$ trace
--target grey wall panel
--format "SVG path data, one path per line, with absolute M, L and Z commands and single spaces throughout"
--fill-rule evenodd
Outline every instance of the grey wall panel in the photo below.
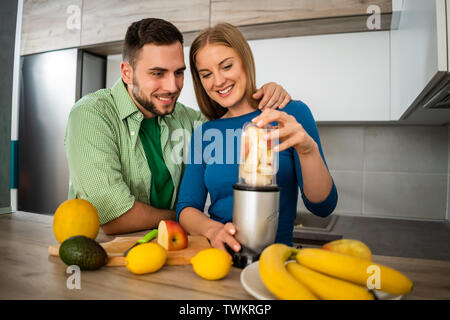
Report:
M 91 93 L 106 86 L 106 58 L 95 55 L 85 52 L 83 52 L 82 75 L 81 80 L 81 96 Z

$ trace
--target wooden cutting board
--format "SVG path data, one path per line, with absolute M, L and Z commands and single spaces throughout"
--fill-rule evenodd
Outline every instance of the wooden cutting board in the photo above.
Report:
M 191 264 L 190 259 L 196 255 L 200 251 L 204 249 L 210 248 L 209 240 L 202 236 L 188 236 L 188 247 L 184 249 L 175 251 L 167 251 L 167 258 L 166 265 L 186 265 Z M 116 237 L 114 240 L 107 242 L 100 243 L 107 253 L 108 259 L 106 266 L 125 266 L 125 258 L 123 254 L 126 250 L 136 243 L 136 242 L 143 237 Z M 59 256 L 59 244 L 57 245 L 48 246 L 48 253 L 53 256 Z M 156 242 L 156 238 L 154 240 L 150 242 Z

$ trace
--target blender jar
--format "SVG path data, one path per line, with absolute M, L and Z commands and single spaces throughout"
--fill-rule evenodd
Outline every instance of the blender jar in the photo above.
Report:
M 278 142 L 277 139 L 271 140 L 265 136 L 267 134 L 276 129 L 269 125 L 261 128 L 252 123 L 246 123 L 243 128 L 241 139 L 240 151 L 239 174 L 238 184 L 243 185 L 259 187 L 268 186 L 276 186 L 276 174 L 278 170 L 278 153 L 273 151 L 272 148 Z

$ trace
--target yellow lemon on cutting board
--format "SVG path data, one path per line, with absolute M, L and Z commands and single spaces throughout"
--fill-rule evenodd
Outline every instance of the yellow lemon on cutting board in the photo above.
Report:
M 143 274 L 155 272 L 162 268 L 165 263 L 167 258 L 167 254 L 165 249 L 157 243 L 151 242 L 138 245 L 129 251 L 125 259 L 125 265 L 128 270 L 135 274 Z
M 68 238 L 74 236 L 82 235 L 95 240 L 99 232 L 100 224 L 98 213 L 94 205 L 88 201 L 83 199 L 70 199 L 59 205 L 54 215 L 53 222 L 53 229 L 55 237 L 59 243 L 61 243 Z
M 199 252 L 190 260 L 192 264 L 194 270 L 196 274 L 205 279 L 210 280 L 217 280 L 222 278 L 226 276 L 229 272 L 231 268 L 232 264 L 232 260 L 230 256 L 223 250 L 216 248 L 209 248 L 203 250 Z

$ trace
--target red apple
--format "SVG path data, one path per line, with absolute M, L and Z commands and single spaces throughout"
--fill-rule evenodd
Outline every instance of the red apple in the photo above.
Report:
M 158 235 L 157 242 L 167 250 L 169 251 L 180 250 L 186 248 L 188 244 L 188 238 L 186 232 L 180 224 L 174 221 L 168 220 L 163 220 L 159 222 L 158 231 Z

